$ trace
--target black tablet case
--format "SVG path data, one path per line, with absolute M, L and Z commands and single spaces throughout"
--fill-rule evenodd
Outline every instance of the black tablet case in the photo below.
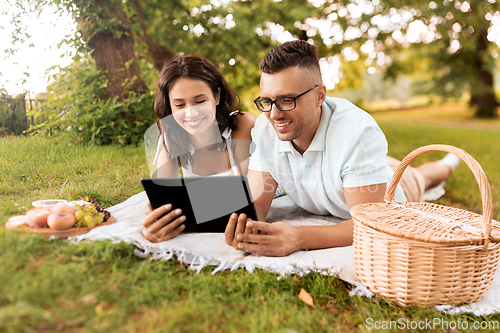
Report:
M 211 176 L 207 177 L 142 178 L 141 181 L 151 203 L 152 208 L 154 209 L 171 202 L 173 209 L 181 208 L 186 217 L 184 232 L 224 232 L 230 216 L 234 211 L 239 214 L 244 213 L 252 219 L 257 220 L 256 212 L 253 203 L 246 176 Z

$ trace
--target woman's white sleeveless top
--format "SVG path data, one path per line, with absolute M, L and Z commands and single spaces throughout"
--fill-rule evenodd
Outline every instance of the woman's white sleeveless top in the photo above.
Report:
M 206 176 L 227 176 L 231 175 L 231 170 L 234 175 L 238 175 L 238 171 L 235 163 L 233 153 L 231 148 L 232 146 L 232 136 L 231 138 L 232 130 L 227 127 L 221 135 L 224 139 L 225 145 L 224 149 L 228 149 L 228 154 L 230 162 L 231 169 L 225 172 L 217 174 L 211 175 Z M 182 167 L 183 177 L 197 177 L 202 176 L 196 174 L 192 172 L 192 168 L 191 163 L 188 163 L 187 168 Z M 153 164 L 156 164 L 161 147 L 163 144 L 163 142 L 167 143 L 166 134 L 165 134 L 159 138 L 158 142 L 157 151 L 154 159 Z M 192 156 L 195 152 L 193 146 L 191 145 L 189 149 Z M 166 144 L 167 148 L 169 146 Z

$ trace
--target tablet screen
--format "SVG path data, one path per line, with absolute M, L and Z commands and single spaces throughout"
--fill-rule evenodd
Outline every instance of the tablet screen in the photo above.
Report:
M 154 209 L 168 203 L 172 203 L 173 209 L 180 208 L 186 217 L 186 231 L 217 232 L 223 232 L 231 214 L 235 212 L 239 214 L 244 213 L 249 217 L 256 220 L 257 218 L 248 185 L 246 176 L 210 176 L 206 177 L 197 177 L 147 178 L 140 179 Z
M 204 177 L 202 178 L 184 178 L 185 185 L 197 224 L 199 224 L 225 216 L 241 209 L 247 206 L 251 203 L 248 199 L 242 181 L 236 181 L 228 177 Z

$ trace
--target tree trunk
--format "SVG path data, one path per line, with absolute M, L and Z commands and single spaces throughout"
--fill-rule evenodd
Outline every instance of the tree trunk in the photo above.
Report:
M 140 76 L 139 68 L 134 53 L 134 40 L 132 36 L 123 36 L 119 39 L 114 38 L 112 34 L 106 34 L 98 33 L 91 38 L 88 44 L 94 51 L 94 56 L 97 68 L 108 77 L 109 82 L 107 87 L 104 90 L 107 98 L 111 98 L 118 95 L 120 100 L 126 98 L 129 92 L 136 92 L 147 91 L 148 88 Z M 129 67 L 125 69 L 125 65 L 129 60 L 133 60 Z
M 492 118 L 496 117 L 496 109 L 499 105 L 495 96 L 493 74 L 486 67 L 486 65 L 483 60 L 483 55 L 488 52 L 487 30 L 483 29 L 477 32 L 479 36 L 474 60 L 472 66 L 476 77 L 475 80 L 476 84 L 471 85 L 471 91 L 470 106 L 476 108 L 475 116 L 482 118 Z
M 81 32 L 83 36 L 88 38 L 88 46 L 93 49 L 93 55 L 95 59 L 97 68 L 108 78 L 109 82 L 103 93 L 103 97 L 107 99 L 117 96 L 121 100 L 127 98 L 129 92 L 134 92 L 147 91 L 148 87 L 140 76 L 139 68 L 137 62 L 134 52 L 134 46 L 135 42 L 132 35 L 131 27 L 131 23 L 118 5 L 115 0 L 97 0 L 95 3 L 95 9 L 98 14 L 99 20 L 109 20 L 113 18 L 118 18 L 120 22 L 118 30 L 122 35 L 117 39 L 111 31 L 93 33 L 95 32 L 91 30 L 93 24 L 97 23 L 96 19 L 83 16 L 77 20 L 81 28 Z M 85 8 L 85 12 L 89 12 L 89 8 Z M 84 9 L 80 2 L 80 9 Z

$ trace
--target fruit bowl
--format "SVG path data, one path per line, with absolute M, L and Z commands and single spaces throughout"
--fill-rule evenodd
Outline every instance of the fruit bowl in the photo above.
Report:
M 68 229 L 62 230 L 57 230 L 46 227 L 42 228 L 36 228 L 23 224 L 21 229 L 21 226 L 11 226 L 11 221 L 17 220 L 21 217 L 17 216 L 9 219 L 9 221 L 4 225 L 8 229 L 17 229 L 18 227 L 22 230 L 28 232 L 40 234 L 47 238 L 49 238 L 53 236 L 58 237 L 70 237 L 79 235 L 87 233 L 94 228 L 98 228 L 105 225 L 113 224 L 115 221 L 114 217 L 111 215 L 107 221 L 100 224 L 91 229 L 87 227 L 79 227 L 75 226 Z
M 29 232 L 41 234 L 45 237 L 49 238 L 53 236 L 58 237 L 70 237 L 79 235 L 87 233 L 91 230 L 106 225 L 113 224 L 116 220 L 111 215 L 107 221 L 93 227 L 92 229 L 87 227 L 80 227 L 74 226 L 68 229 L 62 230 L 55 230 L 47 227 L 43 228 L 35 228 L 24 225 L 23 230 Z
M 58 199 L 52 199 L 48 200 L 39 200 L 32 203 L 34 207 L 28 210 L 26 215 L 22 215 L 11 217 L 4 226 L 8 229 L 21 229 L 28 232 L 42 234 L 48 238 L 53 236 L 58 237 L 69 237 L 84 234 L 97 227 L 114 223 L 114 218 L 109 211 L 101 208 L 97 201 L 88 202 L 83 200 L 70 202 Z

